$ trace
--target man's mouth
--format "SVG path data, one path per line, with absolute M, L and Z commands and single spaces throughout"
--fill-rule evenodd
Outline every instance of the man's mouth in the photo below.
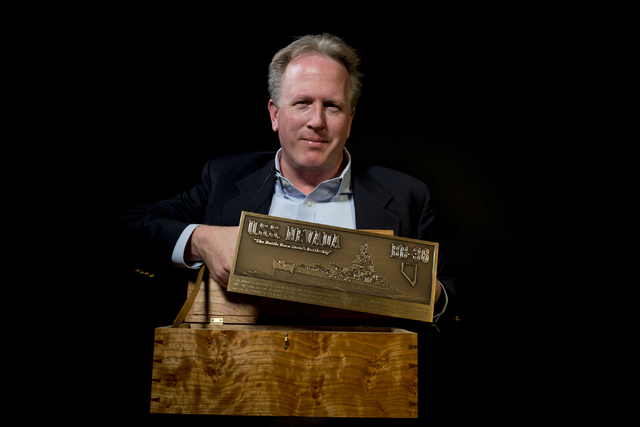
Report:
M 323 139 L 319 138 L 303 138 L 305 137 L 301 138 L 303 141 L 313 143 L 326 143 L 327 141 Z

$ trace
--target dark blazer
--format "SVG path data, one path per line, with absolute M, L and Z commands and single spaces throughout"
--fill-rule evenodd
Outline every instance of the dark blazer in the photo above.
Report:
M 268 214 L 273 194 L 274 166 L 275 152 L 261 152 L 228 156 L 211 160 L 204 167 L 201 184 L 171 199 L 154 204 L 143 205 L 127 211 L 119 217 L 120 224 L 136 248 L 142 253 L 156 260 L 169 264 L 174 246 L 182 232 L 189 224 L 195 223 L 226 226 L 238 225 L 242 210 Z M 357 229 L 392 229 L 397 236 L 433 241 L 433 228 L 434 212 L 428 187 L 420 181 L 401 172 L 378 166 L 362 165 L 352 161 L 352 180 Z M 456 296 L 453 281 L 439 274 L 438 278 L 446 289 L 450 298 Z

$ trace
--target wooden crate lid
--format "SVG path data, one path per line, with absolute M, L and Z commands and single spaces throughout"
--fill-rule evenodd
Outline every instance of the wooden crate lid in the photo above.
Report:
M 187 313 L 181 313 L 185 322 L 193 323 L 211 323 L 212 319 L 222 318 L 224 323 L 241 324 L 256 324 L 267 318 L 280 318 L 308 320 L 356 320 L 379 321 L 393 319 L 386 316 L 300 303 L 228 292 L 224 287 L 217 283 L 206 275 L 199 275 L 200 285 L 197 294 L 193 294 L 197 281 L 188 283 L 187 300 L 182 310 L 186 311 L 187 305 L 192 301 Z M 364 230 L 392 236 L 394 230 Z M 176 319 L 177 324 L 182 323 L 181 319 Z
M 255 324 L 266 318 L 279 318 L 315 320 L 323 319 L 328 320 L 342 319 L 380 320 L 392 319 L 385 316 L 294 302 L 270 298 L 227 292 L 225 288 L 209 278 L 202 280 L 200 288 L 190 309 L 185 318 L 185 322 L 196 323 L 210 323 L 212 318 L 222 318 L 224 323 Z M 188 293 L 194 292 L 195 282 L 189 282 Z

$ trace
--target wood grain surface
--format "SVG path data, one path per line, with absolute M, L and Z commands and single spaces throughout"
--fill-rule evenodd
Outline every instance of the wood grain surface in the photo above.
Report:
M 199 326 L 200 330 L 185 324 L 182 328 L 156 328 L 152 378 L 151 413 L 170 413 L 326 417 L 386 417 L 409 418 L 417 417 L 418 388 L 417 361 L 417 334 L 399 329 L 319 328 L 272 327 L 251 325 Z M 288 342 L 285 350 L 285 332 Z

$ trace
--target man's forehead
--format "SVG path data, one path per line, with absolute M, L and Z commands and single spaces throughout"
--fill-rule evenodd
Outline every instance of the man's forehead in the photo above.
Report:
M 307 54 L 299 57 L 293 60 L 287 67 L 284 78 L 284 86 L 299 89 L 307 83 L 314 83 L 323 84 L 325 89 L 329 89 L 328 83 L 334 83 L 330 86 L 336 86 L 341 88 L 339 95 L 343 95 L 343 89 L 348 91 L 349 77 L 346 67 L 340 62 L 327 57 L 314 54 Z
M 311 52 L 313 53 L 309 53 L 303 54 L 295 58 L 289 63 L 287 67 L 287 71 L 290 70 L 316 66 L 328 66 L 335 67 L 342 70 L 348 74 L 346 67 L 339 61 L 319 53 Z

